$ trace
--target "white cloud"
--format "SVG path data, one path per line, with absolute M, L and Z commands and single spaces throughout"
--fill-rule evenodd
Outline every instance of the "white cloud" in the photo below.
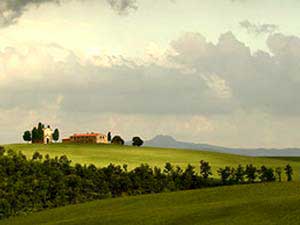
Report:
M 15 137 L 18 141 L 18 132 L 39 120 L 56 124 L 64 130 L 62 134 L 83 130 L 105 131 L 110 129 L 127 137 L 138 134 L 147 138 L 159 133 L 170 134 L 179 138 L 196 141 L 201 139 L 206 142 L 229 145 L 258 144 L 272 146 L 272 141 L 280 145 L 297 143 L 295 132 L 298 126 L 292 118 L 300 112 L 300 106 L 296 104 L 298 97 L 297 93 L 300 85 L 299 74 L 300 38 L 276 34 L 269 36 L 267 43 L 272 54 L 261 51 L 251 54 L 250 49 L 230 32 L 220 36 L 219 41 L 215 44 L 207 42 L 201 34 L 189 33 L 172 42 L 167 50 L 160 51 L 159 47 L 152 45 L 143 57 L 135 59 L 118 56 L 103 55 L 82 57 L 69 50 L 56 45 L 31 45 L 7 48 L 0 52 L 0 110 L 2 117 L 2 127 L 17 127 L 18 131 Z M 275 139 L 283 129 L 287 133 L 281 141 Z M 254 134 L 250 141 L 239 136 L 248 137 L 253 130 Z M 249 114 L 258 115 L 249 118 L 244 115 Z M 149 60 L 149 54 L 157 60 Z M 288 124 L 278 123 L 278 119 Z M 288 132 L 288 125 L 293 129 Z M 236 113 L 242 110 L 245 113 Z

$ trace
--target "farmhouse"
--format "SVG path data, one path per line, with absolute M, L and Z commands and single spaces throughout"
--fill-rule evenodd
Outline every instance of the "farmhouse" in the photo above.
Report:
M 88 133 L 84 134 L 75 134 L 71 136 L 68 138 L 62 139 L 63 143 L 72 143 L 93 144 L 102 143 L 106 144 L 108 143 L 108 139 L 106 135 L 99 133 Z

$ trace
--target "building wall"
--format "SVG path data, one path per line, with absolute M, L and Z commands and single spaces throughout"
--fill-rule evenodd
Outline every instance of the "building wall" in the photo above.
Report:
M 99 134 L 101 135 L 87 136 L 84 135 L 82 136 L 77 135 L 79 136 L 74 135 L 70 137 L 70 141 L 68 142 L 73 143 L 94 144 L 103 143 L 107 144 L 108 143 L 107 136 L 105 135 Z
M 43 140 L 44 144 L 49 144 L 53 142 L 53 132 L 51 128 L 44 128 L 44 142 Z

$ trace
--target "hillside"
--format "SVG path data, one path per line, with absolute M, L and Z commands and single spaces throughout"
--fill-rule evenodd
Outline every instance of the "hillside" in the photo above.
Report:
M 174 138 L 170 136 L 164 135 L 158 135 L 153 138 L 149 140 L 145 141 L 144 145 L 149 147 L 172 148 L 182 149 L 201 150 L 216 152 L 231 154 L 235 154 L 249 156 L 255 156 L 282 157 L 286 156 L 293 157 L 300 157 L 300 148 L 286 148 L 278 149 L 256 148 L 231 148 L 225 147 L 206 144 L 199 144 L 179 141 Z
M 132 197 L 127 197 L 115 199 L 110 199 L 59 208 L 0 221 L 0 225 L 32 225 L 47 224 L 56 225 L 60 224 L 69 225 L 102 225 L 160 225 L 165 224 L 173 225 L 177 224 L 194 225 L 229 225 L 247 225 L 251 224 L 260 225 L 283 225 L 281 224 L 294 225 L 299 224 L 300 214 L 300 198 L 299 194 L 300 184 L 292 182 L 293 183 L 277 183 L 267 184 L 245 185 L 227 187 L 213 188 L 199 190 Z
M 140 148 L 128 146 L 102 145 L 87 145 L 65 144 L 39 145 L 23 144 L 19 144 L 17 145 L 7 145 L 6 147 L 17 151 L 21 151 L 29 157 L 36 151 L 38 151 L 43 154 L 50 154 L 50 156 L 60 156 L 64 154 L 68 156 L 74 163 L 90 164 L 94 164 L 97 166 L 106 166 L 111 163 L 120 165 L 127 164 L 130 169 L 140 165 L 142 163 L 147 163 L 151 166 L 156 166 L 163 167 L 167 161 L 185 168 L 189 163 L 198 168 L 200 159 L 210 162 L 214 170 L 226 166 L 236 166 L 240 164 L 244 165 L 252 163 L 258 166 L 264 165 L 275 168 L 279 166 L 283 167 L 289 162 L 293 167 L 297 177 L 300 170 L 300 161 L 296 158 L 271 158 L 251 157 L 203 151 L 184 150 L 146 147 Z

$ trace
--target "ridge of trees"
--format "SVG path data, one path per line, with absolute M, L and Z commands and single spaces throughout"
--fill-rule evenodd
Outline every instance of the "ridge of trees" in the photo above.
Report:
M 105 167 L 98 168 L 94 165 L 84 165 L 78 164 L 72 165 L 70 160 L 65 156 L 52 158 L 48 155 L 44 156 L 37 152 L 35 152 L 30 160 L 24 154 L 0 147 L 0 218 L 5 218 L 14 215 L 24 214 L 44 209 L 112 197 L 118 197 L 126 195 L 135 195 L 186 190 L 225 185 L 264 182 L 273 182 L 277 180 L 281 181 L 281 169 L 274 170 L 263 166 L 259 169 L 251 164 L 244 167 L 240 165 L 236 168 L 232 168 L 227 166 L 218 170 L 218 174 L 220 178 L 211 178 L 212 172 L 211 167 L 207 161 L 200 160 L 200 173 L 195 173 L 195 167 L 189 165 L 184 169 L 178 166 L 174 166 L 168 162 L 163 169 L 157 167 L 151 168 L 148 164 L 143 164 L 129 171 L 127 165 L 119 166 L 111 164 Z M 292 180 L 293 169 L 289 164 L 284 169 L 288 181 Z

